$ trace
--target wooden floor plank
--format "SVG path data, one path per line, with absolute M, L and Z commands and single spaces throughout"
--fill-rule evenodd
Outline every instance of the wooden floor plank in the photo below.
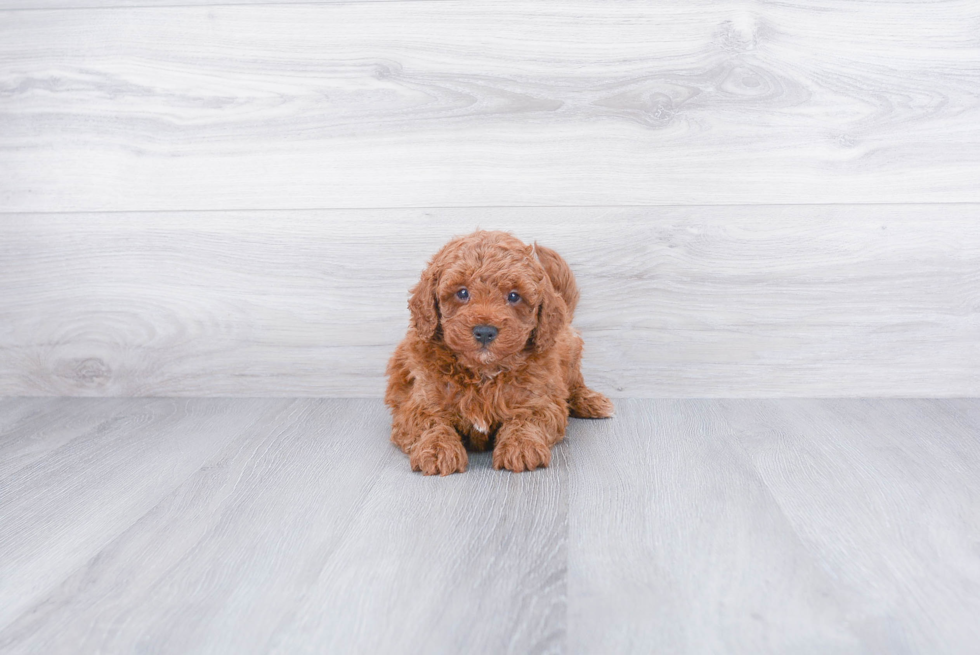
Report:
M 446 652 L 551 652 L 564 632 L 565 461 L 559 449 L 553 468 L 526 477 L 491 471 L 487 456 L 477 457 L 469 474 L 448 479 L 424 478 L 410 471 L 406 458 L 387 442 L 388 414 L 378 401 L 307 400 L 266 412 L 143 517 L 87 561 L 53 591 L 38 599 L 0 634 L 3 652 L 132 652 L 149 648 L 155 652 L 298 652 Z M 476 611 L 494 618 L 461 631 Z M 390 622 L 393 611 L 412 618 Z M 469 601 L 482 598 L 477 609 Z
M 63 443 L 47 452 L 43 458 L 0 479 L 0 560 L 3 570 L 0 592 L 0 630 L 6 627 L 109 544 L 182 483 L 212 455 L 270 408 L 287 401 L 143 399 L 109 405 L 102 421 L 92 428 L 66 421 L 66 429 L 78 433 L 74 439 L 66 440 L 54 430 L 46 437 Z
M 719 404 L 733 430 L 732 437 L 754 465 L 788 521 L 833 578 L 838 589 L 852 599 L 847 624 L 876 652 L 973 653 L 980 644 L 980 595 L 980 561 L 977 550 L 980 539 L 980 419 L 957 412 L 958 401 L 848 399 L 829 401 L 798 400 L 747 402 L 724 401 Z M 979 401 L 970 401 L 971 410 L 980 409 Z
M 16 444 L 18 440 L 10 436 L 16 431 L 42 417 L 46 418 L 47 410 L 51 410 L 51 404 L 49 400 L 42 397 L 0 397 L 0 447 L 9 447 Z M 34 432 L 30 430 L 25 430 L 25 437 L 29 439 Z
M 499 653 L 503 652 L 972 653 L 980 639 L 976 625 L 980 530 L 980 400 L 621 400 L 612 421 L 573 421 L 550 469 L 518 475 L 490 470 L 488 454 L 473 455 L 468 473 L 434 480 L 410 472 L 405 456 L 387 442 L 388 414 L 379 400 L 144 400 L 0 400 L 0 425 L 33 420 L 39 441 L 57 444 L 0 481 L 0 650 L 5 653 L 134 652 L 285 652 Z M 74 422 L 73 411 L 104 414 L 97 431 Z M 51 425 L 60 419 L 78 435 L 67 442 Z M 24 440 L 21 424 L 0 439 Z
M 570 473 L 569 546 L 569 653 L 637 653 L 660 652 L 696 653 L 861 652 L 861 644 L 846 625 L 835 583 L 808 551 L 753 468 L 726 437 L 729 430 L 714 401 L 620 401 L 614 421 L 586 424 L 570 440 L 574 457 Z
M 521 238 L 555 248 L 569 261 L 583 293 L 574 324 L 585 334 L 585 379 L 606 394 L 629 397 L 916 396 L 980 396 L 980 220 L 980 205 L 820 206 L 463 209 L 47 215 L 0 216 L 0 299 L 0 314 L 8 320 L 0 335 L 0 394 L 208 396 L 381 396 L 385 363 L 408 326 L 407 296 L 429 257 L 450 237 L 479 227 L 511 230 Z
M 569 639 L 573 652 L 973 652 L 980 638 L 975 621 L 980 570 L 976 555 L 980 509 L 980 401 L 787 400 L 621 401 L 617 424 L 591 424 L 570 468 Z
M 282 625 L 272 652 L 293 654 L 315 644 L 320 652 L 411 653 L 561 653 L 565 635 L 566 513 L 567 458 L 564 445 L 557 446 L 551 468 L 523 475 L 492 470 L 488 453 L 473 455 L 468 473 L 446 479 L 424 478 L 410 472 L 405 458 L 400 456 L 381 474 L 357 522 L 288 623 Z
M 263 644 L 284 614 L 288 614 L 320 566 L 344 536 L 347 522 L 375 481 L 380 461 L 391 456 L 385 437 L 383 411 L 377 402 L 309 400 L 276 404 L 211 455 L 204 465 L 141 519 L 82 566 L 58 588 L 0 635 L 0 642 L 18 650 L 56 652 L 75 648 L 106 652 L 133 652 L 150 646 L 155 652 L 264 652 Z M 46 628 L 53 623 L 66 625 L 67 631 L 54 633 Z M 365 424 L 382 429 L 375 434 L 364 434 Z M 247 401 L 230 401 L 243 410 Z M 100 620 L 108 611 L 112 621 Z
M 73 440 L 105 429 L 112 424 L 116 412 L 123 411 L 132 404 L 125 399 L 107 399 L 97 402 L 87 399 L 59 399 L 55 404 L 44 398 L 17 398 L 0 400 L 0 480 L 6 479 L 16 471 L 43 459 L 49 454 Z
M 974 1 L 853 3 L 840 0 L 778 2 L 681 0 L 660 3 L 499 0 L 448 3 L 408 1 L 11 11 L 0 14 L 0 85 L 4 99 L 0 115 L 0 211 L 243 209 L 537 205 L 541 206 L 787 203 L 980 202 L 980 52 L 974 35 L 980 9 Z

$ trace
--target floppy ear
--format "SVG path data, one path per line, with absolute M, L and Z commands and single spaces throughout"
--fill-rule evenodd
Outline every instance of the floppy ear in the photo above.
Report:
M 436 265 L 433 261 L 423 272 L 420 280 L 412 289 L 408 304 L 410 311 L 413 325 L 416 331 L 423 340 L 431 340 L 434 336 L 439 323 L 439 316 L 436 289 L 438 282 L 438 270 Z
M 534 351 L 539 353 L 544 352 L 553 347 L 560 332 L 568 321 L 568 310 L 565 302 L 555 290 L 549 277 L 545 274 L 543 282 L 543 292 L 541 302 L 538 309 L 538 322 L 531 338 Z

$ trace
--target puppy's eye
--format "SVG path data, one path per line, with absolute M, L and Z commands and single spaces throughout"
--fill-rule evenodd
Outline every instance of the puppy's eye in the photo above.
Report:
M 521 300 L 521 296 L 515 291 L 511 291 L 507 297 L 508 302 L 514 304 Z
M 468 300 L 469 296 L 468 290 L 465 288 L 461 288 L 456 292 L 456 296 L 459 300 L 464 301 Z

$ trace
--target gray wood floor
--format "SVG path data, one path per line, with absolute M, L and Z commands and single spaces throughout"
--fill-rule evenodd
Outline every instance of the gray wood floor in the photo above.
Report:
M 980 400 L 620 400 L 616 419 L 599 422 L 574 421 L 549 470 L 519 475 L 492 471 L 487 455 L 475 455 L 468 473 L 437 480 L 412 474 L 403 455 L 387 443 L 388 415 L 378 400 L 202 399 L 0 399 L 0 652 L 9 653 L 363 652 L 370 653 L 855 652 L 976 653 L 980 644 Z

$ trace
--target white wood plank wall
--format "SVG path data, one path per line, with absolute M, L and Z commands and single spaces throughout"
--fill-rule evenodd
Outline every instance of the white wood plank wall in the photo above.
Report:
M 587 338 L 586 373 L 595 386 L 616 396 L 958 396 L 980 394 L 980 8 L 977 2 L 722 1 L 626 2 L 438 1 L 263 3 L 124 1 L 0 1 L 0 395 L 379 395 L 386 356 L 407 326 L 406 293 L 428 256 L 450 235 L 480 227 L 508 229 L 556 248 L 572 262 L 584 291 L 578 324 Z

